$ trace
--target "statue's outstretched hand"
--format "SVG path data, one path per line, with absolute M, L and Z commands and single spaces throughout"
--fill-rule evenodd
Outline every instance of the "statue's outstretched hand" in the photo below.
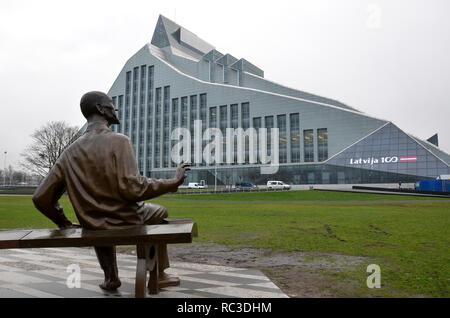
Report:
M 186 163 L 188 162 L 184 163 L 180 166 L 177 169 L 175 173 L 174 179 L 175 181 L 175 187 L 172 192 L 176 192 L 177 191 L 179 186 L 182 185 L 187 176 L 186 173 L 186 171 L 192 170 L 190 168 L 190 163 Z

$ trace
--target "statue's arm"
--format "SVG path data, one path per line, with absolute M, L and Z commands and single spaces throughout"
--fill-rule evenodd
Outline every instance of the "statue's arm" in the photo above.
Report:
M 32 198 L 34 204 L 36 208 L 58 226 L 58 227 L 63 228 L 72 226 L 72 224 L 65 215 L 62 207 L 58 201 L 65 191 L 65 185 L 61 169 L 57 162 L 36 190 Z
M 144 195 L 143 201 L 144 200 L 146 200 L 154 198 L 164 194 L 172 192 L 176 192 L 178 187 L 177 182 L 174 178 L 168 179 L 160 179 L 146 178 L 147 188 L 148 189 Z
M 177 190 L 179 184 L 175 178 L 169 179 L 152 179 L 141 176 L 139 172 L 131 143 L 129 140 L 122 140 L 122 141 L 115 154 L 115 161 L 118 180 L 118 184 L 121 195 L 128 200 L 133 201 L 142 201 L 154 198 L 169 192 L 173 192 Z

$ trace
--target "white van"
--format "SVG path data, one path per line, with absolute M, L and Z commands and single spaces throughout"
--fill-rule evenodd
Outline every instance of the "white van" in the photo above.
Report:
M 286 184 L 281 181 L 268 181 L 267 183 L 267 187 L 268 189 L 279 190 L 288 190 L 290 189 L 290 185 Z
M 194 182 L 195 183 L 189 183 L 188 185 L 188 189 L 204 189 L 206 188 L 205 184 L 198 183 Z

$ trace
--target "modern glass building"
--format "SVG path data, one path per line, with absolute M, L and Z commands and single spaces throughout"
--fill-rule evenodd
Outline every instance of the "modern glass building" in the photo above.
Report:
M 219 128 L 223 134 L 223 163 L 209 163 L 203 159 L 195 160 L 196 148 L 191 144 L 191 162 L 196 162 L 186 182 L 198 182 L 204 179 L 208 185 L 214 184 L 216 175 L 218 185 L 240 182 L 264 184 L 269 180 L 279 180 L 292 184 L 345 184 L 414 182 L 421 179 L 435 178 L 442 174 L 450 174 L 450 156 L 437 147 L 437 137 L 428 141 L 421 140 L 403 131 L 391 122 L 372 117 L 338 101 L 289 88 L 265 79 L 262 70 L 243 58 L 239 59 L 229 54 L 223 54 L 191 32 L 160 15 L 151 42 L 143 47 L 127 61 L 108 93 L 119 110 L 121 124 L 112 128 L 117 132 L 127 135 L 133 143 L 139 169 L 142 175 L 157 178 L 170 178 L 178 164 L 172 161 L 171 152 L 177 141 L 170 138 L 175 128 L 187 128 L 193 137 L 196 133 L 202 136 L 208 128 Z M 260 128 L 267 129 L 267 153 L 271 154 L 274 145 L 271 141 L 272 128 L 278 128 L 279 167 L 274 174 L 261 174 L 261 158 L 252 161 L 248 141 L 239 152 L 235 146 L 227 159 L 227 143 L 233 142 L 233 138 L 227 138 L 227 128 L 255 129 L 259 134 Z M 200 139 L 203 150 L 209 141 Z M 236 163 L 239 156 L 244 157 L 244 163 Z

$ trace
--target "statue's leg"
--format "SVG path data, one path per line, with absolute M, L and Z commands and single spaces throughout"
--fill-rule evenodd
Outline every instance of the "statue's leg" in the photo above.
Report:
M 159 244 L 158 252 L 158 256 L 159 262 L 158 261 L 159 272 L 163 274 L 164 270 L 170 267 L 168 255 L 167 250 L 167 244 Z
M 163 272 L 170 266 L 166 244 L 158 244 L 158 270 L 159 276 L 158 283 L 160 287 L 175 286 L 179 286 L 180 282 L 179 278 L 175 277 L 171 277 Z M 160 224 L 164 222 L 164 219 L 168 217 L 168 212 L 166 208 L 155 204 L 147 203 L 145 204 L 146 212 L 144 218 L 144 223 L 147 225 Z
M 149 291 L 149 294 L 153 295 L 158 294 L 159 290 L 159 268 L 158 263 L 159 255 L 158 250 L 159 250 L 158 246 L 160 245 L 157 244 L 150 246 L 147 247 L 147 267 L 150 272 L 150 278 L 147 286 Z
M 99 262 L 101 267 L 104 272 L 105 280 L 102 284 L 98 285 L 103 289 L 108 290 L 115 290 L 121 286 L 121 282 L 118 275 L 118 270 L 116 256 L 116 250 L 115 246 L 104 246 L 100 247 L 95 245 L 95 251 Z

